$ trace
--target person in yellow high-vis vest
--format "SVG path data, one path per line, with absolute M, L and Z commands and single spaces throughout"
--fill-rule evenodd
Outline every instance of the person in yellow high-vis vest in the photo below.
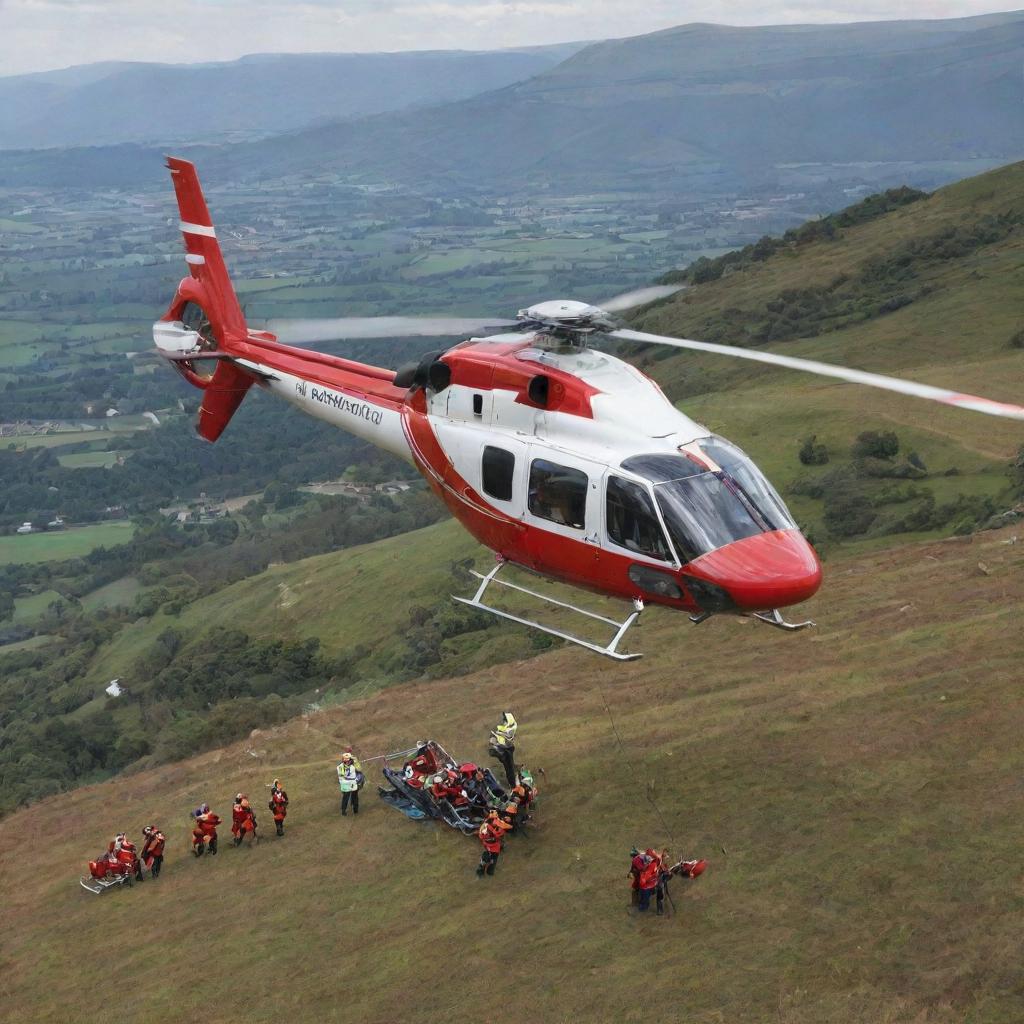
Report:
M 500 761 L 504 769 L 509 789 L 516 785 L 516 773 L 514 759 L 515 741 L 518 725 L 516 720 L 511 711 L 504 711 L 501 719 L 495 728 L 490 734 L 489 751 L 490 755 Z
M 341 761 L 337 766 L 339 785 L 342 794 L 341 803 L 341 814 L 346 817 L 351 802 L 353 814 L 358 814 L 359 804 L 358 791 L 362 785 L 364 777 L 361 770 L 361 765 L 349 748 L 342 755 Z

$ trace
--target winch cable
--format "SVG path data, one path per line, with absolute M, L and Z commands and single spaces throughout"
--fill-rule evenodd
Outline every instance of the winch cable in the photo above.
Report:
M 634 780 L 634 785 L 639 785 L 641 781 L 639 772 L 630 759 L 617 726 L 605 688 L 599 677 L 597 677 L 598 688 L 606 712 L 608 716 L 612 732 L 621 755 Z M 674 834 L 665 816 L 653 795 L 652 788 L 648 785 L 643 785 L 646 798 L 653 808 L 660 821 L 665 832 L 673 846 L 677 848 Z
M 596 679 L 598 689 L 608 717 L 611 729 L 622 758 L 634 780 L 634 785 L 641 785 L 640 773 L 630 759 L 618 728 L 615 719 L 605 688 L 599 675 Z M 646 799 L 652 806 L 673 848 L 679 853 L 679 848 L 675 836 L 667 819 L 654 797 L 652 787 L 645 784 L 644 789 Z M 706 833 L 710 839 L 721 851 L 724 856 L 728 856 L 725 846 L 713 835 Z

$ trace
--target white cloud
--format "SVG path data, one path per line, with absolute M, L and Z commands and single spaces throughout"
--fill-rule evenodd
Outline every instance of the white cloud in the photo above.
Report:
M 634 35 L 693 21 L 723 21 L 730 24 L 760 24 L 958 17 L 998 10 L 989 0 L 790 0 L 783 8 L 760 0 L 734 0 L 725 15 L 721 4 L 708 0 L 647 0 L 642 4 L 624 0 L 0 0 L 0 39 L 4 40 L 2 73 L 9 74 L 108 60 L 179 62 L 229 60 L 255 52 L 362 51 L 425 49 L 486 49 Z

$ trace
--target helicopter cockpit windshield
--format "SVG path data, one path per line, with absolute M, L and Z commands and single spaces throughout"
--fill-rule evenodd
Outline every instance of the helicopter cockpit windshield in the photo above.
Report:
M 772 530 L 795 529 L 796 525 L 781 498 L 747 456 L 738 448 L 722 438 L 713 435 L 688 446 L 678 454 L 656 453 L 632 457 L 623 461 L 621 467 L 650 481 L 671 540 L 680 559 L 687 562 L 734 541 Z

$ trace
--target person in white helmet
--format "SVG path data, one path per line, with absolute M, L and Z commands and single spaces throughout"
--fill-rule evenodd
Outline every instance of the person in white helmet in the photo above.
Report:
M 337 766 L 339 785 L 342 794 L 341 803 L 341 814 L 346 817 L 350 803 L 354 815 L 358 815 L 359 805 L 359 790 L 364 782 L 360 764 L 349 747 L 343 754 L 340 762 Z
M 518 725 L 516 720 L 511 711 L 505 710 L 498 724 L 490 734 L 489 751 L 490 755 L 500 761 L 504 769 L 509 789 L 516 785 L 516 772 L 514 760 L 515 741 Z

